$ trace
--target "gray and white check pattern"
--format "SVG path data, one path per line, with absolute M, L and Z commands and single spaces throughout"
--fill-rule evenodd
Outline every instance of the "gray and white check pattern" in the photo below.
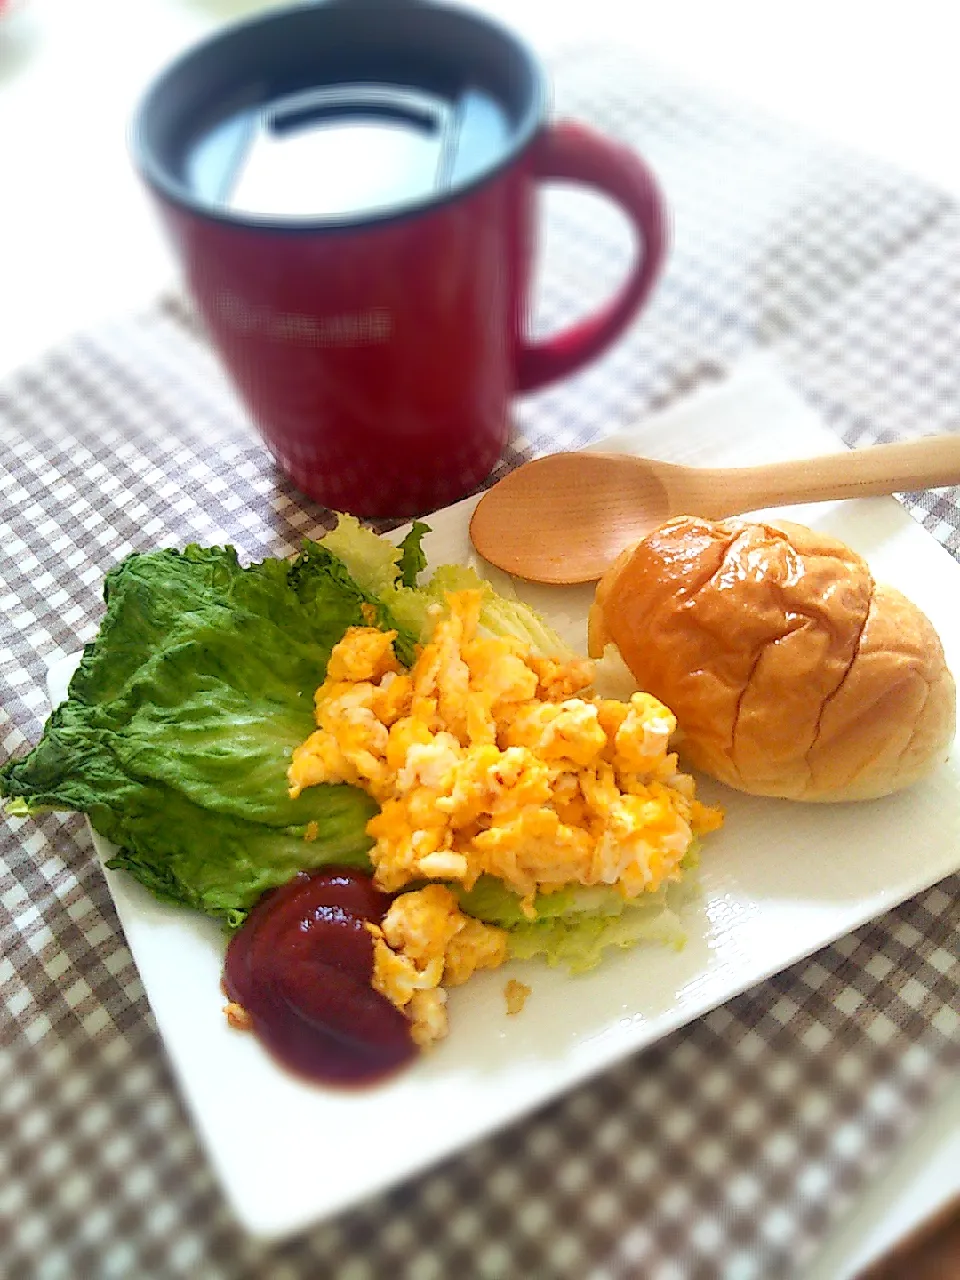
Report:
M 521 1123 L 404 1186 L 279 1247 L 251 1242 L 231 1218 L 183 1112 L 142 990 L 81 820 L 49 816 L 34 824 L 6 821 L 0 847 L 0 1164 L 0 1274 L 16 1278 L 215 1277 L 279 1280 L 480 1277 L 709 1279 L 787 1276 L 803 1262 L 960 1064 L 960 877 L 953 877 Z M 955 428 L 960 395 L 960 212 L 941 194 L 861 157 L 839 152 L 607 51 L 578 51 L 556 64 L 557 107 L 637 145 L 657 168 L 675 215 L 675 247 L 655 302 L 622 344 L 587 372 L 518 405 L 517 434 L 502 466 L 534 453 L 579 447 L 715 378 L 740 356 L 762 345 L 851 445 Z M 135 547 L 230 541 L 250 555 L 287 554 L 301 537 L 323 529 L 328 513 L 299 497 L 272 468 L 182 304 L 172 302 L 74 339 L 10 380 L 0 393 L 0 742 L 5 757 L 36 739 L 46 714 L 45 667 L 95 634 L 103 572 Z M 618 223 L 579 197 L 551 201 L 539 326 L 560 324 L 616 281 L 626 243 Z M 956 490 L 906 499 L 910 511 L 955 555 L 960 554 L 960 497 Z

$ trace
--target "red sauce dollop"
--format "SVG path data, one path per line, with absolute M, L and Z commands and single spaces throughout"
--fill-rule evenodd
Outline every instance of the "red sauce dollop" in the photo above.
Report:
M 328 868 L 314 873 L 300 872 L 291 882 L 264 895 L 228 944 L 223 983 L 227 997 L 249 1013 L 255 1033 L 274 1057 L 288 1068 L 315 1081 L 338 1084 L 368 1084 L 398 1069 L 417 1054 L 406 1017 L 372 987 L 373 939 L 364 922 L 380 922 L 391 900 L 375 888 L 369 875 L 349 868 Z

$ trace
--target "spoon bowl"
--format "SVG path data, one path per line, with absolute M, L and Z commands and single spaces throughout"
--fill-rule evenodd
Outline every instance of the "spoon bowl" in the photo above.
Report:
M 550 584 L 572 584 L 598 580 L 620 552 L 671 518 L 683 515 L 717 519 L 774 506 L 890 494 L 960 483 L 960 436 L 934 436 L 906 442 L 748 468 L 696 468 L 618 454 L 592 452 L 555 454 L 531 461 L 516 469 L 484 494 L 474 512 L 469 531 L 476 550 L 493 565 L 526 580 Z
M 535 581 L 566 585 L 599 578 L 622 550 L 671 517 L 668 492 L 654 471 L 640 466 L 623 466 L 623 456 L 598 453 L 563 453 L 536 459 L 509 474 L 483 496 L 471 519 L 470 534 L 475 547 L 489 561 L 513 575 Z

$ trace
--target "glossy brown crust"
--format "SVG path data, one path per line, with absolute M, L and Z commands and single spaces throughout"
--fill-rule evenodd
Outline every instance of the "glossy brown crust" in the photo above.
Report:
M 590 620 L 590 651 L 595 656 L 613 642 L 640 684 L 672 708 L 682 733 L 681 750 L 690 763 L 736 788 L 756 794 L 815 801 L 867 799 L 909 786 L 944 758 L 955 731 L 955 689 L 938 636 L 928 619 L 898 591 L 876 585 L 864 560 L 845 544 L 799 525 L 732 520 L 716 522 L 684 517 L 668 522 L 621 556 L 600 582 Z

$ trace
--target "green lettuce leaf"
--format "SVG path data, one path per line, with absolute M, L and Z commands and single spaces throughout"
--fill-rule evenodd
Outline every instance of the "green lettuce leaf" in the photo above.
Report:
M 379 597 L 395 585 L 401 574 L 400 563 L 402 554 L 400 548 L 363 525 L 352 515 L 340 514 L 335 528 L 315 544 L 338 558 L 359 588 L 371 596 Z
M 419 549 L 423 534 L 430 530 L 419 521 L 420 530 L 414 539 L 412 530 L 408 535 L 410 551 L 404 550 L 364 526 L 352 515 L 340 514 L 335 529 L 323 537 L 317 545 L 336 556 L 352 579 L 366 592 L 380 603 L 403 632 L 421 642 L 428 640 L 435 621 L 436 611 L 431 612 L 432 600 L 427 598 L 422 591 L 404 585 L 402 561 L 406 556 L 407 577 L 419 555 Z
M 541 956 L 552 966 L 562 965 L 572 973 L 586 972 L 599 965 L 607 948 L 630 948 L 644 941 L 680 949 L 687 939 L 680 914 L 684 906 L 696 896 L 695 870 L 699 862 L 699 845 L 695 839 L 682 862 L 683 879 L 632 900 L 625 899 L 615 888 L 603 886 L 569 887 L 547 894 L 539 893 L 534 900 L 535 918 L 528 918 L 522 910 L 520 897 L 498 879 L 483 875 L 470 891 L 458 890 L 461 908 L 469 915 L 507 930 L 510 955 L 520 960 Z
M 355 578 L 351 570 L 338 555 L 321 542 L 304 541 L 299 555 L 288 568 L 288 579 L 296 598 L 295 605 L 315 618 L 325 614 L 329 622 L 330 649 L 341 638 L 347 626 L 363 624 L 368 616 L 358 608 L 362 604 L 373 610 L 373 623 L 382 629 L 395 629 L 398 633 L 394 647 L 401 662 L 408 666 L 413 665 L 420 636 L 418 628 L 409 625 L 392 611 L 389 593 L 377 591 L 373 585 Z M 350 602 L 351 621 L 341 626 L 343 612 L 331 611 L 335 587 L 342 599 Z M 380 544 L 390 545 L 367 530 L 362 530 Z M 295 611 L 290 621 L 292 626 L 299 615 Z M 400 555 L 393 547 L 394 556 Z
M 51 714 L 39 744 L 25 757 L 0 767 L 0 789 L 15 813 L 30 814 L 52 809 L 85 812 L 96 830 L 122 848 L 111 864 L 126 869 L 163 900 L 180 903 L 238 923 L 264 890 L 288 881 L 298 870 L 337 861 L 368 867 L 365 825 L 377 807 L 363 792 L 344 786 L 314 786 L 290 801 L 285 771 L 292 751 L 313 730 L 313 690 L 322 681 L 331 650 L 349 625 L 363 625 L 372 605 L 379 625 L 394 625 L 382 601 L 355 583 L 337 556 L 310 542 L 293 562 L 272 559 L 243 569 L 233 548 L 198 548 L 133 555 L 106 577 L 107 612 L 95 642 L 87 646 L 64 703 Z M 414 637 L 402 628 L 397 647 L 412 657 Z
M 85 812 L 96 830 L 120 847 L 110 865 L 128 871 L 159 898 L 240 923 L 263 892 L 289 880 L 297 871 L 335 862 L 369 868 L 366 824 L 377 806 L 361 791 L 345 786 L 313 786 L 291 801 L 285 775 L 291 753 L 313 730 L 313 693 L 324 676 L 332 648 L 349 626 L 370 623 L 397 631 L 396 653 L 408 666 L 442 612 L 448 592 L 471 589 L 482 591 L 481 627 L 490 634 L 518 636 L 543 654 L 569 655 L 571 651 L 535 611 L 464 566 L 442 565 L 422 587 L 424 523 L 417 521 L 398 548 L 344 515 L 333 532 L 319 542 L 306 541 L 293 562 L 271 559 L 243 568 L 233 547 L 168 550 L 131 556 L 105 578 L 106 616 L 70 684 L 68 699 L 51 714 L 39 744 L 25 757 L 0 767 L 0 791 L 11 811 L 25 816 L 53 809 Z M 677 915 L 688 881 L 628 903 L 613 888 L 571 888 L 537 897 L 535 919 L 524 916 L 518 896 L 497 880 L 486 877 L 460 899 L 467 913 L 507 928 L 515 957 L 540 956 L 578 972 L 595 966 L 606 948 L 630 946 L 643 939 L 681 945 L 683 934 Z
M 376 596 L 394 623 L 426 643 L 451 591 L 476 590 L 483 592 L 479 626 L 486 634 L 518 637 L 543 656 L 574 657 L 574 652 L 533 608 L 511 595 L 510 579 L 503 575 L 498 590 L 471 567 L 455 564 L 441 565 L 423 586 L 414 585 L 427 561 L 420 545 L 430 527 L 417 520 L 398 548 L 364 527 L 353 516 L 341 515 L 336 528 L 318 543 L 340 559 L 353 579 L 365 590 Z
M 410 530 L 399 545 L 400 553 L 399 565 L 401 585 L 407 588 L 415 588 L 420 574 L 426 566 L 426 556 L 422 548 L 423 536 L 430 531 L 430 527 L 422 521 L 414 520 Z
M 658 893 L 625 906 L 617 916 L 586 912 L 577 915 L 559 916 L 516 928 L 510 932 L 509 950 L 512 957 L 518 959 L 542 957 L 552 966 L 562 966 L 575 974 L 589 971 L 599 965 L 608 948 L 628 949 L 642 943 L 663 945 L 681 949 L 687 940 L 680 916 Z
M 509 588 L 510 579 L 506 578 L 499 591 L 471 567 L 453 564 L 439 566 L 421 592 L 433 606 L 441 606 L 448 592 L 480 589 L 482 598 L 479 621 L 480 629 L 492 635 L 513 637 L 529 644 L 534 651 L 543 656 L 570 658 L 578 656 L 533 608 L 516 598 L 510 598 L 505 593 Z

